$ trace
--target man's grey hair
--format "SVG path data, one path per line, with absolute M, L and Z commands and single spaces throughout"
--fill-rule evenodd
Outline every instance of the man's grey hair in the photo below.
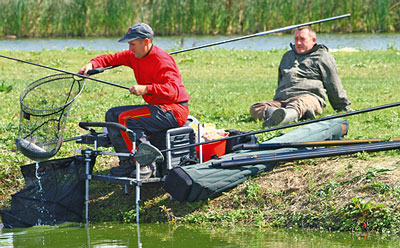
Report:
M 316 38 L 316 32 L 309 26 L 304 26 L 297 28 L 296 31 L 298 30 L 302 30 L 306 29 L 309 30 L 309 33 L 312 38 Z

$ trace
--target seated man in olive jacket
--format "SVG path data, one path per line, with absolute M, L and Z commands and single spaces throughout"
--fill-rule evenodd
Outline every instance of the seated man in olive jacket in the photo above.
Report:
M 298 28 L 295 32 L 295 46 L 291 45 L 292 49 L 284 54 L 279 67 L 278 84 L 273 101 L 263 101 L 255 103 L 250 107 L 250 114 L 255 120 L 259 119 L 264 120 L 263 127 L 269 127 L 284 124 L 302 119 L 314 118 L 322 113 L 325 106 L 327 96 L 333 108 L 337 111 L 351 111 L 350 102 L 347 98 L 346 92 L 343 87 L 337 71 L 335 59 L 328 51 L 327 47 L 320 44 L 316 44 L 316 33 L 308 26 Z

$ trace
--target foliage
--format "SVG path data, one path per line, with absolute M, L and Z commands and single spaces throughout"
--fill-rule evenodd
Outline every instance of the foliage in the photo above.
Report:
M 0 86 L 0 92 L 5 92 L 7 93 L 11 91 L 12 90 L 12 86 L 6 86 L 3 81 L 2 84 Z
M 314 1 L 306 0 L 289 1 L 285 0 L 245 0 L 239 1 L 225 0 L 221 1 L 201 0 L 171 0 L 167 1 L 159 0 L 150 1 L 146 0 L 127 1 L 103 0 L 64 0 L 60 1 L 48 0 L 0 0 L 0 36 L 15 36 L 19 38 L 32 37 L 45 37 L 120 36 L 126 31 L 127 27 L 139 21 L 148 23 L 153 27 L 157 34 L 166 35 L 201 34 L 234 34 L 253 33 L 317 20 L 340 15 L 351 13 L 352 17 L 337 21 L 322 24 L 317 27 L 318 32 L 395 32 L 400 30 L 400 6 L 396 0 L 351 0 L 318 0 Z

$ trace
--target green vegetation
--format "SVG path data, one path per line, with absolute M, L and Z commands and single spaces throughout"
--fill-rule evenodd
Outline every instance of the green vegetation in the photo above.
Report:
M 167 200 L 166 196 L 146 201 L 142 210 L 148 221 L 160 221 L 159 217 L 172 223 L 187 223 L 204 225 L 215 224 L 229 226 L 250 226 L 262 228 L 271 228 L 316 229 L 328 231 L 376 232 L 391 234 L 400 234 L 400 206 L 398 202 L 399 198 L 399 169 L 390 165 L 396 164 L 393 157 L 382 160 L 382 156 L 376 156 L 373 163 L 362 163 L 351 157 L 341 157 L 339 161 L 335 159 L 318 159 L 311 162 L 298 162 L 282 168 L 277 168 L 274 173 L 266 173 L 256 178 L 248 180 L 239 186 L 216 199 L 207 201 L 183 204 Z M 127 218 L 133 211 L 124 214 L 124 221 L 134 222 L 134 217 Z M 160 206 L 158 211 L 153 208 Z
M 332 230 L 353 230 L 395 232 L 400 231 L 399 188 L 400 177 L 397 162 L 400 156 L 398 150 L 371 154 L 362 153 L 344 157 L 298 161 L 252 179 L 214 200 L 192 203 L 182 203 L 171 201 L 160 185 L 145 185 L 142 192 L 143 198 L 141 218 L 146 222 L 160 221 L 193 223 L 240 224 L 259 226 L 318 228 Z M 277 81 L 277 69 L 284 50 L 259 51 L 211 49 L 193 51 L 174 56 L 182 74 L 184 83 L 191 96 L 190 106 L 192 115 L 204 123 L 214 123 L 219 128 L 232 128 L 245 131 L 261 129 L 261 123 L 253 121 L 248 112 L 251 103 L 273 97 Z M 57 72 L 1 58 L 0 63 L 0 97 L 1 101 L 0 142 L 0 207 L 9 207 L 11 195 L 24 187 L 19 166 L 33 162 L 16 151 L 15 140 L 17 136 L 19 121 L 19 94 L 28 83 Z M 400 97 L 400 86 L 399 69 L 400 51 L 391 47 L 386 50 L 364 51 L 334 51 L 335 56 L 342 81 L 352 103 L 352 108 L 356 110 L 397 102 Z M 144 103 L 142 99 L 128 94 L 126 90 L 86 79 L 85 89 L 74 103 L 66 127 L 66 138 L 87 133 L 77 125 L 79 121 L 103 121 L 106 110 L 113 106 Z M 90 217 L 92 221 L 122 220 L 128 222 L 135 222 L 134 189 L 125 197 L 121 186 L 93 182 L 91 195 L 92 199 Z M 399 137 L 400 123 L 400 113 L 397 107 L 349 117 L 349 132 L 346 139 Z M 92 57 L 114 51 L 90 51 L 82 49 L 65 49 L 36 52 L 1 51 L 1 54 L 69 71 L 76 72 Z M 95 76 L 100 79 L 128 86 L 135 83 L 130 69 L 119 67 Z M 55 158 L 77 155 L 74 150 L 87 148 L 73 142 L 65 142 Z M 115 162 L 115 158 L 107 156 L 97 157 L 95 171 L 106 172 Z M 276 131 L 259 135 L 259 140 L 267 139 L 280 133 Z M 323 115 L 334 115 L 334 111 L 329 104 Z
M 280 0 L 247 0 L 237 1 L 227 0 L 219 1 L 201 0 L 171 0 L 167 1 L 159 0 L 149 1 L 141 0 L 131 1 L 123 0 L 119 1 L 109 0 L 0 0 L 0 37 L 7 36 L 15 36 L 19 38 L 32 37 L 121 36 L 129 26 L 139 21 L 149 23 L 158 34 L 165 35 L 208 34 L 241 34 L 258 32 L 350 13 L 352 17 L 337 21 L 324 23 L 315 28 L 320 32 L 395 32 L 400 30 L 400 3 L 395 0 L 313 0 L 298 0 L 294 1 Z

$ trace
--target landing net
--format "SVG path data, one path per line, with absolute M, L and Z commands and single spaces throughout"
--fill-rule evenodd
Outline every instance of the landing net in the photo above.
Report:
M 56 154 L 60 148 L 63 141 L 64 132 L 68 115 L 74 101 L 82 91 L 84 87 L 84 79 L 68 74 L 55 74 L 40 79 L 29 84 L 22 92 L 20 96 L 20 104 L 21 108 L 20 119 L 20 123 L 18 135 L 16 142 L 18 149 L 26 156 L 36 161 L 42 161 L 48 159 Z

